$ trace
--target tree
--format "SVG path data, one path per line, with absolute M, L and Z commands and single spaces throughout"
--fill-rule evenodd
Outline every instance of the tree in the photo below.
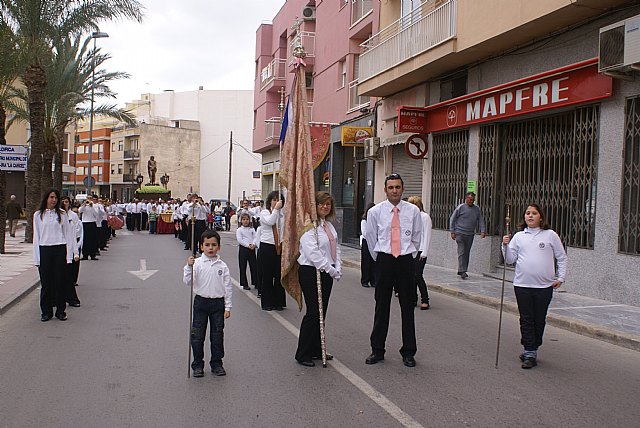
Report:
M 6 124 L 6 107 L 10 100 L 12 92 L 12 84 L 18 75 L 18 60 L 16 56 L 15 44 L 11 33 L 4 28 L 0 21 L 0 58 L 3 58 L 0 62 L 0 145 L 6 145 L 6 140 L 5 135 L 8 128 Z M 6 214 L 5 210 L 6 200 L 5 190 L 6 186 L 6 176 L 5 171 L 0 171 L 0 222 L 3 230 L 0 236 L 0 254 L 5 254 L 5 234 Z
M 110 89 L 108 85 L 111 81 L 130 77 L 126 72 L 108 72 L 99 67 L 111 57 L 107 54 L 101 54 L 99 49 L 89 50 L 91 38 L 86 38 L 82 43 L 79 38 L 72 42 L 67 39 L 55 47 L 51 63 L 45 67 L 48 84 L 45 93 L 45 110 L 43 166 L 41 184 L 41 188 L 62 188 L 62 156 L 65 139 L 65 131 L 68 125 L 75 120 L 83 119 L 89 112 L 85 110 L 78 111 L 78 106 L 89 101 L 92 87 L 97 98 L 115 98 L 115 94 Z M 135 120 L 130 113 L 111 104 L 105 104 L 94 108 L 95 114 L 111 117 L 128 124 L 134 124 Z M 29 115 L 27 106 L 28 94 L 23 90 L 16 90 L 16 99 L 20 101 L 12 105 L 12 109 L 15 113 L 14 120 L 28 121 Z M 55 163 L 55 174 L 51 176 L 52 163 Z M 92 77 L 95 54 L 95 78 Z
M 16 41 L 19 54 L 25 66 L 21 74 L 23 83 L 27 89 L 31 144 L 27 175 L 27 227 L 25 238 L 26 242 L 32 242 L 33 235 L 32 224 L 32 214 L 37 208 L 41 193 L 40 189 L 45 143 L 44 129 L 45 119 L 45 92 L 47 84 L 45 65 L 50 62 L 53 48 L 57 41 L 97 30 L 100 22 L 123 18 L 134 19 L 141 22 L 143 15 L 143 6 L 136 0 L 0 0 L 0 26 L 10 30 Z

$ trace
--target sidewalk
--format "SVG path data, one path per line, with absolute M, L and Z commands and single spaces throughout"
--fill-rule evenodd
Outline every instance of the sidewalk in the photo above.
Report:
M 576 333 L 612 343 L 616 345 L 640 351 L 640 307 L 621 304 L 582 296 L 561 291 L 556 291 L 550 307 L 547 319 L 548 324 L 568 330 Z M 471 273 L 468 280 L 462 280 L 454 270 L 426 264 L 425 277 L 429 290 L 450 295 L 498 309 L 500 305 L 501 280 Z M 343 265 L 360 269 L 360 250 L 341 245 Z M 516 314 L 518 313 L 512 283 L 506 281 L 504 297 L 504 310 Z M 437 300 L 431 296 L 432 304 L 437 305 Z
M 33 257 L 32 244 L 24 243 L 25 223 L 21 222 L 18 227 L 15 238 L 9 236 L 8 230 L 5 235 L 5 254 L 0 254 L 0 314 L 4 313 L 13 303 L 17 302 L 20 298 L 29 293 L 39 285 L 39 275 L 37 269 L 34 265 Z

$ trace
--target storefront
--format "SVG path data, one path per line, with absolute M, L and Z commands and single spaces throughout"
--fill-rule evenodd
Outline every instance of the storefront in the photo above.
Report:
M 528 204 L 536 203 L 542 206 L 553 229 L 560 235 L 569 255 L 569 272 L 565 289 L 571 292 L 621 302 L 640 304 L 640 292 L 635 279 L 640 273 L 640 223 L 638 219 L 638 156 L 640 120 L 637 113 L 640 102 L 640 83 L 615 80 L 598 72 L 597 59 L 586 59 L 477 90 L 459 98 L 423 107 L 399 108 L 398 131 L 403 132 L 416 124 L 415 114 L 409 126 L 409 112 L 422 112 L 418 120 L 420 132 L 427 135 L 431 144 L 424 174 L 421 178 L 434 230 L 429 256 L 429 263 L 454 268 L 458 257 L 448 232 L 449 217 L 468 189 L 474 188 L 477 194 L 476 202 L 485 217 L 489 239 L 476 239 L 472 253 L 471 268 L 472 272 L 491 274 L 501 262 L 500 238 L 505 232 L 505 215 L 508 207 L 512 221 L 511 232 L 515 231 Z M 393 147 L 393 172 L 404 171 L 407 164 L 399 145 Z M 499 69 L 500 62 L 478 66 L 473 72 L 478 75 Z M 403 175 L 410 186 L 414 177 Z M 514 62 L 511 71 L 519 66 Z
M 336 202 L 336 228 L 338 232 L 340 242 L 348 245 L 359 246 L 360 221 L 368 203 L 373 203 L 373 186 L 374 162 L 364 158 L 364 139 L 373 137 L 373 114 L 368 114 L 355 120 L 332 128 L 331 132 L 330 163 L 330 168 L 329 180 L 331 192 Z

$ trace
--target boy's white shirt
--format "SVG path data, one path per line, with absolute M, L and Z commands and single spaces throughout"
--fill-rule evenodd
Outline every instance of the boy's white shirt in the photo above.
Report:
M 194 293 L 202 297 L 209 298 L 225 298 L 225 310 L 229 312 L 232 307 L 232 287 L 229 269 L 225 262 L 217 255 L 213 259 L 203 255 L 196 259 L 193 266 L 194 280 Z M 191 285 L 192 269 L 187 263 L 183 270 L 183 282 L 187 285 Z

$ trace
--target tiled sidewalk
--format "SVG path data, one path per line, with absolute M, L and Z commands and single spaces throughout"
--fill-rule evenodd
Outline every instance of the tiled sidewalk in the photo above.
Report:
M 624 347 L 640 351 L 640 307 L 615 303 L 565 292 L 556 290 L 549 310 L 547 319 L 549 324 Z M 453 270 L 427 264 L 425 271 L 425 279 L 430 290 L 446 294 L 499 309 L 502 282 L 496 279 L 481 275 L 470 273 L 468 280 L 462 280 Z M 360 250 L 341 245 L 343 265 L 360 269 Z M 518 314 L 512 283 L 506 281 L 504 297 L 504 310 Z M 431 295 L 432 305 L 437 305 L 437 298 Z

